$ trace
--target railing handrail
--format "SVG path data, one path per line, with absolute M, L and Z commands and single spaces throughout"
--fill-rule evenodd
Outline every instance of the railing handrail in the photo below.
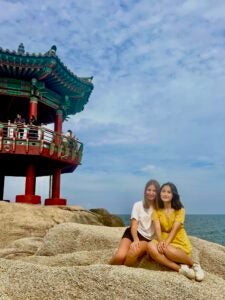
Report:
M 0 137 L 1 141 L 7 140 L 8 141 L 12 141 L 15 147 L 15 141 L 21 141 L 25 140 L 28 148 L 30 142 L 39 142 L 43 145 L 44 144 L 49 144 L 52 149 L 54 149 L 56 145 L 61 153 L 63 148 L 66 153 L 75 151 L 79 156 L 82 155 L 83 144 L 76 138 L 67 136 L 63 133 L 58 133 L 52 130 L 41 125 L 23 124 L 10 123 L 6 123 L 0 122 Z
M 8 123 L 0 122 L 0 128 L 5 129 L 3 128 L 10 129 L 25 129 L 29 131 L 31 129 L 35 129 L 40 130 L 45 133 L 47 133 L 52 136 L 52 141 L 56 136 L 60 137 L 65 140 L 65 139 L 69 141 L 71 140 L 75 140 L 77 143 L 82 144 L 77 138 L 67 136 L 66 134 L 62 133 L 61 134 L 54 131 L 48 128 L 43 126 L 42 124 L 40 125 L 24 124 Z M 1 137 L 2 133 L 0 130 L 0 135 Z M 47 139 L 46 142 L 48 142 Z

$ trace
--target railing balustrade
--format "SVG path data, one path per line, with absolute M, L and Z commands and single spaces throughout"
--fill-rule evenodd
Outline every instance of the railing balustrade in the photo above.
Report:
M 80 161 L 82 155 L 83 145 L 76 139 L 67 136 L 62 134 L 59 134 L 43 126 L 27 125 L 21 125 L 8 122 L 9 123 L 0 123 L 0 151 L 2 151 L 4 145 L 4 149 L 10 149 L 7 151 L 14 152 L 17 145 L 24 145 L 26 148 L 26 152 L 29 153 L 29 149 L 33 146 L 39 147 L 41 154 L 44 148 L 49 150 L 50 156 L 57 152 L 58 158 L 73 160 L 78 155 Z

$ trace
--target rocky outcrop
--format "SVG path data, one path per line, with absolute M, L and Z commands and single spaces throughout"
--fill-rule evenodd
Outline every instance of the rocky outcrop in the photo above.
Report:
M 220 245 L 199 239 L 191 236 L 191 241 L 196 252 L 206 273 L 205 281 L 200 282 L 192 281 L 177 273 L 161 267 L 146 257 L 141 260 L 138 268 L 131 268 L 123 266 L 108 266 L 108 261 L 115 251 L 124 229 L 119 227 L 100 226 L 98 218 L 78 208 L 67 208 L 33 206 L 9 203 L 11 204 L 0 204 L 0 236 L 1 240 L 0 251 L 0 300 L 40 300 L 99 299 L 174 299 L 194 299 L 198 300 L 209 299 L 225 299 L 225 247 Z M 91 225 L 85 224 L 89 216 Z M 79 224 L 76 220 L 82 220 Z M 76 212 L 79 216 L 75 217 Z
M 125 226 L 124 222 L 118 216 L 111 214 L 105 209 L 101 208 L 96 208 L 98 209 L 90 209 L 90 211 L 98 215 L 99 216 L 98 218 L 101 223 L 106 226 L 115 227 L 121 227 Z
M 107 214 L 105 214 L 105 220 L 102 219 L 100 214 L 82 208 L 78 206 L 47 206 L 33 205 L 14 203 L 9 203 L 0 201 L 0 248 L 7 244 L 9 242 L 19 238 L 28 237 L 31 235 L 37 237 L 43 237 L 48 231 L 51 228 L 57 224 L 68 222 L 96 225 L 104 225 L 107 221 Z M 113 223 L 115 224 L 119 218 L 108 213 L 109 220 L 107 224 Z M 123 226 L 122 219 L 118 225 Z M 113 221 L 115 217 L 115 221 Z

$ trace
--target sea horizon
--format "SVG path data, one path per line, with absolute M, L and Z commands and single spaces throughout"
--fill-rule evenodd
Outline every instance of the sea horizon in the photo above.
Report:
M 219 244 L 225 246 L 225 214 L 186 214 L 185 223 L 185 231 L 186 229 L 188 235 L 194 236 L 205 240 Z M 129 226 L 130 220 L 130 214 L 115 214 L 118 216 L 124 221 L 125 226 Z
M 224 215 L 225 217 L 225 212 L 223 213 L 186 213 L 186 217 L 188 215 Z M 129 211 L 128 213 L 114 213 L 110 212 L 111 214 L 118 215 L 130 215 Z

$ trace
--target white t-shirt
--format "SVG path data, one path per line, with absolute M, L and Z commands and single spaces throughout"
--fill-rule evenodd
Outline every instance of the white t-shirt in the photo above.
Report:
M 135 203 L 134 203 L 131 215 L 131 219 L 134 219 L 138 221 L 138 225 L 137 230 L 140 234 L 150 240 L 153 238 L 154 233 L 154 229 L 152 219 L 152 214 L 153 210 L 151 207 L 147 209 L 145 209 L 143 205 L 143 201 L 139 201 Z

